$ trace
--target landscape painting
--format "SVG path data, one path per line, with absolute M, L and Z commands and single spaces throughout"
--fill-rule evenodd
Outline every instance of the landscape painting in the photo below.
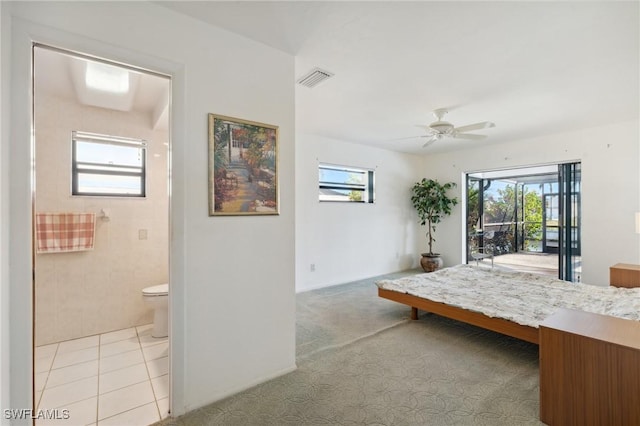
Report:
M 209 215 L 278 215 L 277 159 L 278 127 L 266 124 L 213 114 L 209 114 Z

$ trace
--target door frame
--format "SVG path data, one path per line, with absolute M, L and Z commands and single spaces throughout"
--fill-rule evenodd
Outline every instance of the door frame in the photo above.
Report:
M 171 126 L 171 89 L 172 79 L 170 75 L 124 63 L 116 62 L 104 57 L 98 57 L 82 52 L 73 51 L 36 42 L 32 42 L 32 50 L 31 54 L 32 68 L 31 78 L 32 82 L 31 111 L 32 147 L 31 160 L 32 168 L 32 239 L 34 243 L 32 249 L 32 262 L 33 268 L 32 291 L 32 355 L 34 359 L 33 386 L 33 409 L 36 413 L 35 388 L 35 375 L 36 321 L 37 308 L 36 303 L 37 298 L 36 289 L 36 231 L 35 222 L 37 189 L 36 172 L 39 162 L 36 147 L 36 105 L 35 78 L 36 66 L 35 55 L 36 49 L 45 49 L 63 55 L 82 60 L 97 61 L 101 63 L 115 66 L 124 69 L 153 76 L 157 78 L 167 79 L 169 83 L 169 90 L 167 94 L 168 110 L 169 110 L 168 119 L 167 144 L 168 142 L 167 157 L 166 182 L 171 188 L 171 174 L 170 170 L 171 158 L 171 148 L 172 142 L 170 130 Z M 171 195 L 168 191 L 167 228 L 167 235 L 170 235 L 171 225 Z M 168 238 L 166 242 L 168 255 L 167 261 L 168 277 L 170 277 L 170 242 Z M 169 393 L 171 393 L 171 374 L 169 370 Z M 169 292 L 168 300 L 169 304 L 171 300 L 171 292 Z M 168 340 L 171 347 L 171 334 L 169 334 Z M 169 329 L 171 326 L 171 316 L 169 316 Z M 143 178 L 142 185 L 147 185 Z M 170 286 L 172 280 L 168 279 Z
M 469 211 L 468 210 L 468 187 L 469 183 L 472 179 L 479 182 L 479 200 L 484 199 L 482 185 L 486 180 L 499 180 L 500 176 L 477 177 L 472 175 L 485 174 L 497 174 L 508 171 L 513 173 L 509 173 L 509 177 L 518 176 L 518 170 L 534 169 L 540 167 L 556 168 L 556 171 L 548 170 L 549 174 L 553 173 L 557 174 L 559 186 L 562 186 L 564 180 L 561 171 L 572 166 L 578 170 L 577 176 L 580 177 L 581 160 L 574 160 L 532 165 L 523 165 L 492 169 L 470 171 L 466 171 L 462 173 L 464 205 L 462 223 L 463 228 L 462 237 L 464 246 L 462 251 L 465 255 L 463 259 L 464 263 L 469 263 L 469 240 L 470 232 L 468 220 Z M 571 249 L 571 241 L 567 249 L 562 250 L 563 241 L 561 240 L 557 251 L 558 261 L 558 278 L 563 279 L 568 278 L 572 280 L 576 278 L 574 272 L 569 270 L 568 262 L 564 256 L 568 254 L 575 254 Z M 561 222 L 559 225 L 559 235 L 564 233 L 565 239 L 573 240 L 571 230 L 566 231 Z M 578 193 L 571 192 L 570 195 L 575 196 L 578 204 L 578 220 L 580 220 L 580 209 L 579 205 L 581 198 L 580 190 Z M 576 231 L 577 239 L 577 250 L 579 253 L 580 245 L 581 225 L 579 223 Z M 565 202 L 564 210 L 559 212 L 561 219 L 568 220 L 562 216 L 567 214 L 567 205 L 571 206 L 572 202 Z M 559 201 L 563 205 L 562 197 L 562 193 L 558 193 Z M 533 175 L 537 173 L 522 173 L 522 176 Z M 483 224 L 483 219 L 481 214 L 479 220 L 481 227 Z M 484 208 L 479 204 L 480 212 Z M 546 226 L 543 231 L 546 236 Z M 543 226 L 546 223 L 543 217 Z M 545 214 L 543 205 L 543 216 Z M 581 279 L 578 275 L 577 280 Z
M 7 246 L 10 267 L 6 278 L 9 290 L 10 320 L 8 353 L 11 364 L 9 381 L 2 383 L 11 383 L 9 398 L 12 407 L 33 407 L 34 398 L 33 379 L 33 228 L 32 217 L 33 195 L 33 69 L 32 50 L 34 42 L 74 52 L 89 52 L 99 58 L 111 58 L 115 63 L 132 64 L 139 68 L 153 70 L 171 77 L 170 110 L 170 145 L 169 165 L 171 180 L 169 199 L 170 230 L 169 255 L 169 279 L 172 284 L 172 294 L 169 301 L 169 315 L 171 339 L 169 349 L 170 403 L 172 417 L 185 413 L 185 395 L 184 338 L 185 322 L 183 305 L 185 274 L 185 183 L 184 145 L 178 142 L 186 139 L 185 88 L 186 72 L 183 64 L 133 51 L 14 17 L 11 28 L 10 79 L 10 132 L 3 133 L 2 147 L 11 157 L 2 159 L 8 167 L 5 177 L 11 177 L 6 200 L 7 218 L 3 225 L 11 228 Z M 16 424 L 32 424 L 25 419 Z

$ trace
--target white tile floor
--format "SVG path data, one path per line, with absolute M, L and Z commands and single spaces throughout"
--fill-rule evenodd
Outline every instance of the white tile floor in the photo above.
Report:
M 105 426 L 109 425 L 146 426 L 168 416 L 168 338 L 151 338 L 151 324 L 104 334 L 36 347 L 35 362 L 36 409 L 46 410 L 69 410 L 68 420 L 37 420 L 37 426 L 43 426 L 52 424 Z

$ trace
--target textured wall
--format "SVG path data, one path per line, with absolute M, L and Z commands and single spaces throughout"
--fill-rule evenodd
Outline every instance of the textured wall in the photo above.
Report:
M 94 212 L 98 216 L 101 209 L 109 211 L 110 221 L 97 218 L 94 250 L 90 251 L 36 255 L 36 312 L 35 329 L 36 345 L 82 337 L 152 322 L 152 311 L 144 304 L 141 294 L 142 287 L 168 282 L 168 252 L 167 131 L 153 131 L 150 116 L 139 112 L 123 112 L 80 105 L 74 100 L 48 94 L 45 87 L 35 87 L 36 183 L 36 212 Z M 71 197 L 70 192 L 71 170 L 71 134 L 72 130 L 144 139 L 148 141 L 147 158 L 147 197 L 143 199 L 100 197 Z M 147 240 L 139 240 L 138 233 L 142 229 L 147 230 Z

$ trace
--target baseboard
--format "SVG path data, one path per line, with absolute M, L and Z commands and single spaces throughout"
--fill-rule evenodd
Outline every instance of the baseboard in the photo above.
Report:
M 297 365 L 295 364 L 291 366 L 273 373 L 251 382 L 247 384 L 213 396 L 212 400 L 205 401 L 191 405 L 185 406 L 185 415 L 189 412 L 219 401 L 237 394 L 274 379 L 297 370 Z
M 416 268 L 411 268 L 409 269 L 404 269 L 365 277 L 352 279 L 348 281 L 344 281 L 340 282 L 319 284 L 308 287 L 302 288 L 296 288 L 295 291 L 296 294 L 316 290 L 338 286 L 348 284 L 354 282 L 381 277 L 391 274 L 403 272 L 407 271 L 416 270 Z

